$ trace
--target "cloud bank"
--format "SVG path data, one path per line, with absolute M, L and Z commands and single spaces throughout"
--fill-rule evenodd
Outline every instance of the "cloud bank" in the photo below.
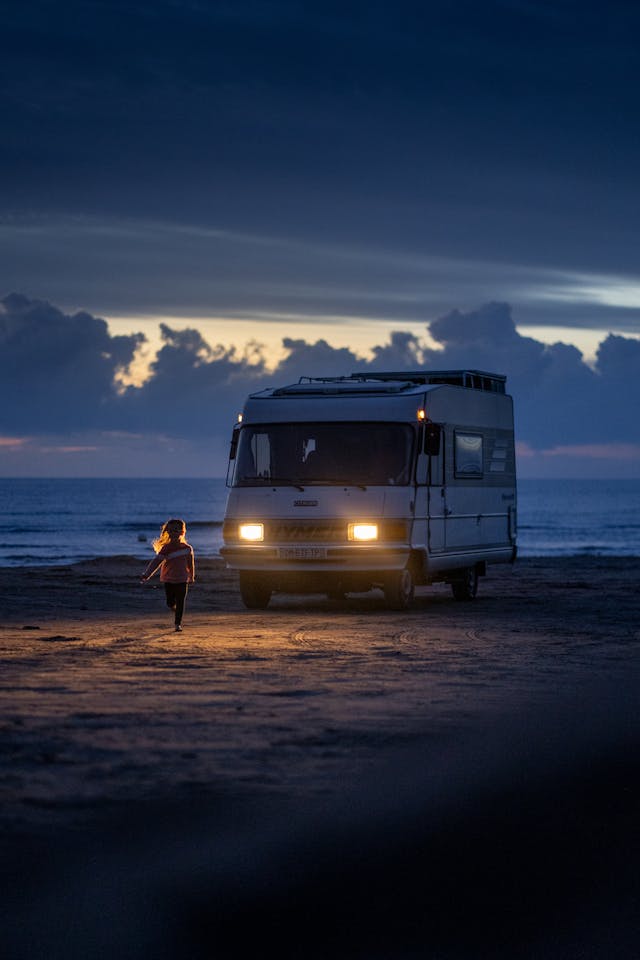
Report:
M 176 331 L 164 323 L 161 327 L 162 345 L 151 365 L 148 378 L 141 386 L 124 388 L 121 381 L 145 340 L 144 335 L 111 336 L 105 321 L 84 312 L 68 315 L 47 303 L 12 293 L 0 302 L 0 345 L 5 366 L 0 386 L 0 435 L 4 438 L 2 458 L 21 448 L 30 436 L 56 437 L 61 449 L 90 452 L 92 444 L 77 439 L 99 431 L 109 436 L 112 448 L 134 435 L 147 438 L 140 450 L 139 474 L 144 475 L 150 435 L 209 445 L 221 461 L 232 426 L 248 392 L 297 380 L 298 376 L 343 375 L 355 371 L 473 368 L 505 373 L 515 403 L 518 440 L 523 450 L 567 449 L 626 451 L 640 449 L 640 341 L 610 334 L 599 346 L 594 367 L 587 366 L 578 348 L 562 343 L 547 345 L 518 333 L 508 303 L 490 303 L 470 312 L 453 311 L 432 322 L 427 330 L 440 349 L 428 346 L 413 334 L 396 332 L 384 343 L 373 348 L 371 359 L 364 359 L 348 348 L 334 348 L 325 340 L 283 339 L 286 355 L 275 369 L 269 369 L 259 344 L 228 348 L 208 343 L 197 329 Z
M 459 0 L 455 5 L 399 0 L 393 4 L 293 3 L 289 0 L 260 3 L 93 2 L 66 0 L 63 13 L 51 0 L 32 0 L 27 4 L 4 4 L 0 45 L 2 126 L 0 130 L 0 210 L 165 218 L 172 222 L 215 223 L 237 229 L 303 237 L 349 237 L 357 245 L 373 243 L 475 259 L 479 250 L 499 261 L 560 264 L 574 269 L 637 272 L 638 171 L 637 102 L 640 68 L 636 47 L 640 16 L 637 4 L 616 0 L 606 4 L 559 4 L 498 0 Z
M 634 333 L 640 330 L 640 284 L 635 275 L 581 273 L 561 266 L 523 265 L 510 253 L 494 260 L 459 254 L 444 256 L 395 240 L 390 233 L 382 243 L 371 238 L 355 244 L 326 237 L 281 236 L 173 223 L 158 219 L 0 215 L 1 275 L 7 278 L 0 289 L 27 289 L 70 310 L 76 304 L 97 304 L 109 315 L 262 317 L 266 315 L 295 316 L 321 323 L 332 317 L 364 318 L 395 325 L 403 323 L 415 331 L 416 325 L 444 314 L 454 304 L 464 311 L 497 296 L 515 306 L 519 328 L 530 325 L 563 326 Z
M 5 361 L 0 392 L 0 431 L 6 435 L 25 432 L 60 432 L 77 429 L 104 428 L 121 416 L 122 407 L 118 397 L 118 375 L 127 370 L 138 348 L 145 339 L 143 335 L 110 336 L 106 322 L 85 312 L 68 315 L 45 302 L 29 300 L 24 296 L 13 294 L 0 301 L 0 347 Z

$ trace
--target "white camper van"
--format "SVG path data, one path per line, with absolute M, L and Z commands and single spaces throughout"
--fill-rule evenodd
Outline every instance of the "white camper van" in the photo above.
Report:
M 323 592 L 335 598 L 381 586 L 389 608 L 403 609 L 412 601 L 414 586 L 448 581 L 457 600 L 473 599 L 487 563 L 513 562 L 516 555 L 516 487 L 512 398 L 505 393 L 505 376 L 470 370 L 354 374 L 348 377 L 302 378 L 298 383 L 251 394 L 233 434 L 227 482 L 230 488 L 224 522 L 222 554 L 230 568 L 239 570 L 241 597 L 248 608 L 265 608 L 273 592 Z

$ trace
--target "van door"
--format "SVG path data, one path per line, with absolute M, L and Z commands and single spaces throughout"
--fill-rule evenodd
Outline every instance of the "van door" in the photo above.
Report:
M 429 455 L 427 498 L 427 547 L 430 554 L 442 553 L 446 548 L 446 526 L 447 508 L 445 478 L 445 430 L 441 429 L 438 444 L 433 447 L 434 452 Z
M 483 434 L 477 430 L 457 427 L 453 432 L 451 451 L 452 458 L 449 467 L 449 482 L 447 487 L 446 538 L 448 550 L 465 552 L 480 547 L 487 539 L 486 524 L 489 511 L 488 489 L 484 481 L 485 439 Z

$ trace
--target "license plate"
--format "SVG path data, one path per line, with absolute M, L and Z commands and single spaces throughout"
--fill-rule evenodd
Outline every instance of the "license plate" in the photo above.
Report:
M 283 547 L 279 548 L 279 558 L 290 560 L 321 560 L 326 559 L 326 547 L 303 547 Z

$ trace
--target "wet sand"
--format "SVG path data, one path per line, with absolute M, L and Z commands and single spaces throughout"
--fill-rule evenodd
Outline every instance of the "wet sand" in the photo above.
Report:
M 183 634 L 175 634 L 158 585 L 137 583 L 142 563 L 124 557 L 67 567 L 0 571 L 2 618 L 0 633 L 0 769 L 3 881 L 16 897 L 8 917 L 13 956 L 194 956 L 246 956 L 237 930 L 273 896 L 275 913 L 292 900 L 291 878 L 304 915 L 324 904 L 324 935 L 301 947 L 293 918 L 271 930 L 267 955 L 294 956 L 573 956 L 572 949 L 611 950 L 612 904 L 616 903 L 617 956 L 626 957 L 627 939 L 636 933 L 625 853 L 638 849 L 629 809 L 637 782 L 637 704 L 640 636 L 640 558 L 532 559 L 490 568 L 474 602 L 456 602 L 445 585 L 419 589 L 410 611 L 387 612 L 381 594 L 352 596 L 340 607 L 322 597 L 277 596 L 267 611 L 244 610 L 234 576 L 217 560 L 202 561 L 187 603 Z M 456 920 L 441 927 L 427 911 L 436 954 L 419 952 L 416 919 L 396 930 L 398 903 L 372 941 L 364 935 L 369 910 L 355 897 L 353 919 L 336 928 L 336 899 L 342 872 L 357 871 L 365 848 L 369 875 L 385 876 L 396 846 L 404 851 L 401 867 L 394 861 L 395 888 L 376 888 L 366 903 L 393 903 L 400 876 L 416 877 L 415 851 L 421 850 L 425 884 L 434 877 L 425 860 L 439 864 L 439 917 L 463 903 L 466 916 L 481 887 L 521 918 L 516 930 L 494 922 L 476 953 Z M 587 882 L 577 926 L 575 902 L 554 937 L 538 897 L 554 889 L 554 870 L 526 896 L 544 920 L 531 930 L 512 901 L 517 883 L 491 888 L 491 877 L 505 875 L 503 830 L 518 838 L 528 877 L 541 867 L 530 859 L 568 844 L 565 869 Z M 133 890 L 154 891 L 166 872 L 156 860 L 159 845 L 175 870 L 173 890 L 199 918 L 195 926 L 140 905 Z M 88 865 L 107 882 L 110 914 L 119 921 L 107 936 L 98 900 L 88 899 L 80 927 L 67 911 L 86 881 Z M 471 840 L 458 850 L 460 836 L 488 837 L 493 829 L 496 843 L 477 853 L 485 866 L 481 881 L 474 858 L 443 904 L 444 875 L 476 848 Z M 596 795 L 621 776 L 626 786 L 613 792 L 622 806 L 590 821 L 582 805 L 597 802 L 582 781 L 589 770 Z M 601 837 L 599 869 L 575 860 L 579 827 Z M 321 878 L 308 870 L 317 857 L 291 856 L 292 845 L 306 847 L 320 835 L 330 855 Z M 537 835 L 520 821 L 546 809 L 551 826 L 538 845 L 523 842 Z M 114 875 L 140 908 L 118 912 Z M 202 908 L 213 900 L 227 904 L 224 918 Z

